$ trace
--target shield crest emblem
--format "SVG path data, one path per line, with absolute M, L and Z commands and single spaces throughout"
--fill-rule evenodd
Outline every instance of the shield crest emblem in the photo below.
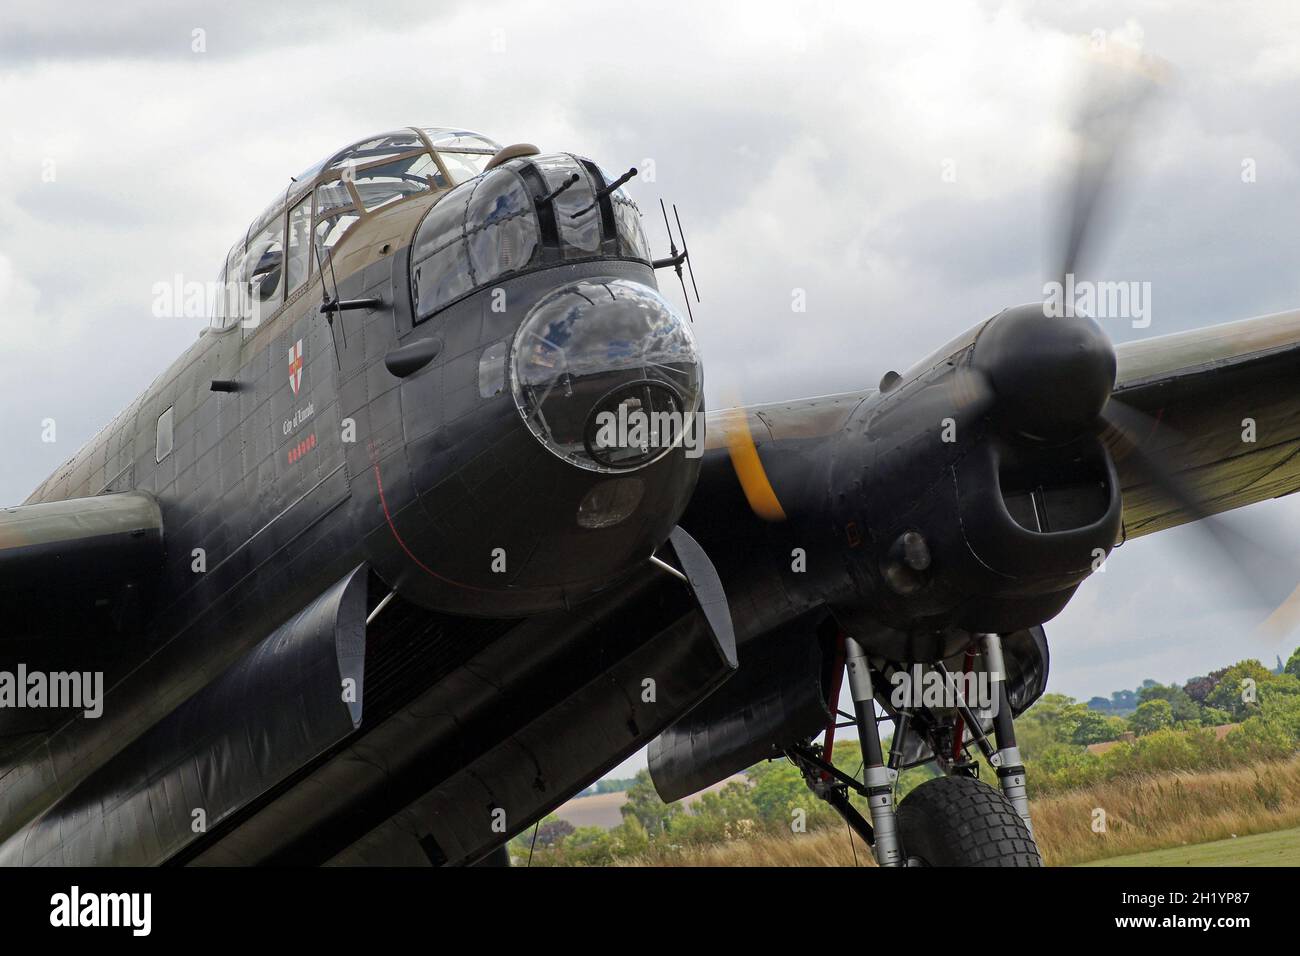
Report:
M 288 350 L 289 362 L 289 382 L 293 393 L 297 395 L 300 390 L 303 372 L 303 344 L 301 338 Z

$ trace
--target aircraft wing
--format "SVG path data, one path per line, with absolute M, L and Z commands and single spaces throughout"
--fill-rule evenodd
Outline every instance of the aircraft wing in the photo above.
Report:
M 43 597 L 49 602 L 75 591 L 103 600 L 121 587 L 144 580 L 162 559 L 162 518 L 153 496 L 139 491 L 0 508 L 0 602 L 7 606 Z
M 1117 345 L 1118 371 L 1113 397 L 1159 423 L 1147 436 L 1136 436 L 1146 454 L 1159 460 L 1178 475 L 1207 513 L 1218 513 L 1300 490 L 1300 311 L 1291 311 Z M 1187 523 L 1197 517 L 1150 486 L 1125 457 L 1121 446 L 1114 452 L 1123 490 L 1123 540 Z
M 114 642 L 129 633 L 133 615 L 144 603 L 163 556 L 162 518 L 156 501 L 148 493 L 134 492 L 0 508 L 0 670 L 12 673 L 19 663 L 40 671 L 100 669 L 112 658 Z M 27 745 L 29 735 L 42 733 L 67 718 L 68 712 L 52 708 L 0 708 L 0 765 Z
M 1208 514 L 1214 514 L 1300 490 L 1300 312 L 1295 310 L 1117 345 L 1118 371 L 1113 397 L 1154 420 L 1150 435 L 1135 436 L 1146 452 L 1177 474 Z M 747 430 L 756 442 L 823 435 L 836 430 L 859 403 L 875 390 L 864 391 L 726 410 L 709 414 L 707 448 L 725 448 L 732 432 Z M 1123 447 L 1112 445 L 1123 490 L 1123 541 L 1193 521 L 1196 516 L 1152 487 L 1125 457 Z
M 757 444 L 765 441 L 818 437 L 830 434 L 841 428 L 854 410 L 876 390 L 867 389 L 859 391 L 831 394 L 771 403 L 722 409 L 708 413 L 705 442 L 706 451 L 727 448 L 736 432 L 747 432 Z

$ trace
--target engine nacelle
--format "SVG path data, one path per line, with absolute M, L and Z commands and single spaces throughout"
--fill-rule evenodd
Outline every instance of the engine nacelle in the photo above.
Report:
M 1042 442 L 1007 428 L 1002 397 L 989 388 L 973 361 L 1009 310 L 989 322 L 982 334 L 861 412 L 838 452 L 832 473 L 834 521 L 843 530 L 856 597 L 835 607 L 839 618 L 861 634 L 870 623 L 906 633 L 957 631 L 1008 633 L 1045 622 L 1061 610 L 1079 584 L 1102 563 L 1118 537 L 1122 510 L 1119 481 L 1110 455 L 1090 428 L 1069 439 Z M 1066 343 L 1074 342 L 1098 380 L 1106 379 L 1106 350 L 1091 348 L 1091 335 L 1061 336 Z M 943 655 L 947 642 L 939 641 L 928 647 L 907 648 L 921 658 Z M 1091 409 L 1096 395 L 1083 402 Z

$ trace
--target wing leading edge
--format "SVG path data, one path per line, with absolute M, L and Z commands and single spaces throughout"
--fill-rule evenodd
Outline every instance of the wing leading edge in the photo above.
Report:
M 1161 458 L 1178 476 L 1207 514 L 1217 513 L 1300 491 L 1300 311 L 1291 311 L 1118 345 L 1119 367 L 1114 397 L 1154 420 L 1149 435 L 1135 436 L 1147 454 Z M 1186 523 L 1197 517 L 1150 486 L 1119 449 L 1116 454 L 1124 501 L 1122 538 L 1129 539 Z

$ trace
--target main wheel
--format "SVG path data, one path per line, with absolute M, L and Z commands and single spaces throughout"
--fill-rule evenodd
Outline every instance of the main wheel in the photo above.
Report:
M 898 808 L 897 819 L 903 854 L 910 866 L 1042 867 L 1042 860 L 1032 836 L 1010 801 L 998 790 L 967 776 L 945 776 L 926 781 L 905 797 Z

